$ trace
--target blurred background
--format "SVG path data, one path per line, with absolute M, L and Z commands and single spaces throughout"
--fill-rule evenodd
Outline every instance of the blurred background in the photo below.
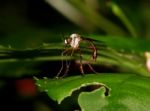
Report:
M 27 111 L 47 111 L 56 110 L 56 103 L 50 106 L 51 100 L 40 93 L 38 91 L 34 83 L 33 76 L 40 76 L 38 77 L 52 76 L 48 74 L 52 74 L 52 69 L 59 70 L 56 67 L 58 63 L 57 61 L 43 62 L 32 61 L 16 60 L 12 59 L 8 60 L 8 58 L 17 55 L 12 55 L 8 57 L 2 54 L 3 52 L 14 49 L 18 50 L 39 48 L 41 45 L 49 43 L 63 43 L 63 37 L 67 37 L 73 33 L 78 33 L 82 35 L 89 35 L 93 34 L 102 35 L 107 37 L 112 36 L 117 37 L 138 38 L 150 39 L 150 0 L 85 0 L 0 0 L 0 48 L 1 52 L 0 65 L 0 95 L 1 109 L 7 110 L 11 109 L 16 111 L 18 110 Z M 34 56 L 38 56 L 38 52 L 36 52 Z M 28 56 L 33 55 L 30 52 Z M 60 50 L 57 55 L 61 54 Z

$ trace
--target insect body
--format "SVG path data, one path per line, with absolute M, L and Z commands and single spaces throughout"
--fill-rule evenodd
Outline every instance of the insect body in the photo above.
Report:
M 77 49 L 78 48 L 80 43 L 82 39 L 80 36 L 81 35 L 76 34 L 72 34 L 69 38 L 65 39 L 65 43 L 66 45 L 69 44 L 73 49 Z
M 83 75 L 84 73 L 84 72 L 82 64 L 82 55 L 80 47 L 80 42 L 86 42 L 90 44 L 90 47 L 87 48 L 89 48 L 93 51 L 92 56 L 92 60 L 96 61 L 97 55 L 97 50 L 94 44 L 93 43 L 93 39 L 88 38 L 84 38 L 82 37 L 78 34 L 74 33 L 75 34 L 71 34 L 69 38 L 65 39 L 65 45 L 70 45 L 70 48 L 67 49 L 62 52 L 62 56 L 64 56 L 64 54 L 70 52 L 71 50 L 71 56 L 73 55 L 74 51 L 78 50 L 78 51 L 80 54 L 80 70 Z M 70 63 L 68 65 L 66 62 L 66 70 L 64 75 L 63 75 L 64 77 L 67 73 L 69 69 Z M 60 77 L 59 76 L 63 69 L 63 60 L 62 62 L 62 66 L 60 70 L 56 76 L 56 77 Z M 93 72 L 96 72 L 92 67 L 88 61 L 87 63 L 88 65 Z

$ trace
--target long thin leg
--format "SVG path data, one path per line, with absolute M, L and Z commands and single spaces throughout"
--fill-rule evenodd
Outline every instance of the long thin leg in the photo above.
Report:
M 90 45 L 90 47 L 93 51 L 92 58 L 95 62 L 96 61 L 97 55 L 97 50 L 95 46 L 92 41 L 91 41 L 84 39 L 84 41 L 87 41 Z
M 95 73 L 99 73 L 95 71 L 89 62 L 87 64 L 91 70 L 92 71 Z
M 94 44 L 92 43 L 94 42 L 88 41 L 90 44 L 93 50 L 92 60 L 96 61 L 97 57 L 97 50 Z M 95 71 L 91 65 L 89 61 L 88 63 L 87 63 L 89 67 L 94 73 L 99 73 Z
M 71 62 L 68 63 L 66 60 L 66 69 L 64 75 L 63 74 L 62 78 L 66 76 L 69 70 Z M 71 58 L 74 52 L 74 49 L 72 49 L 70 56 Z M 66 53 L 66 55 L 67 55 L 67 54 Z
M 95 46 L 92 41 L 87 40 L 85 38 L 85 42 L 86 41 L 90 44 L 91 47 L 89 48 L 92 48 L 93 52 L 92 56 L 92 60 L 96 61 L 97 55 L 97 50 Z M 95 73 L 99 73 L 95 71 L 91 65 L 89 61 L 88 60 L 87 64 L 91 70 L 92 71 Z M 90 59 L 90 61 L 91 61 L 91 60 Z
M 79 48 L 80 56 L 80 70 L 83 75 L 84 73 L 82 61 L 82 54 L 80 49 Z M 89 61 L 85 64 L 87 64 L 89 66 L 90 70 L 94 72 L 95 73 L 99 73 L 95 71 L 91 65 Z
M 84 71 L 82 61 L 82 54 L 80 49 L 78 49 L 80 54 L 80 70 L 83 75 L 84 75 Z
M 70 48 L 68 49 L 67 49 L 61 53 L 61 57 L 62 63 L 61 67 L 59 71 L 55 77 L 56 78 L 58 78 L 62 71 L 64 66 L 63 63 L 63 58 L 64 54 L 68 52 L 68 51 L 72 49 Z

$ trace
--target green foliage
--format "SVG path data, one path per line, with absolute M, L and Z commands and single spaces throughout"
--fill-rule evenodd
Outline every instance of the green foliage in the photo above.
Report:
M 131 39 L 118 37 L 118 38 L 110 36 L 89 35 L 89 37 L 93 39 L 98 40 L 97 42 L 93 42 L 98 50 L 98 55 L 97 62 L 95 62 L 96 65 L 100 64 L 104 65 L 105 64 L 114 65 L 120 68 L 121 72 L 125 71 L 134 73 L 146 76 L 149 76 L 149 73 L 146 68 L 145 62 L 146 58 L 145 59 L 144 53 L 150 50 L 149 44 L 149 40 Z M 62 48 L 64 47 L 62 43 L 57 42 L 55 43 L 43 43 L 40 47 L 34 48 L 19 49 L 15 48 L 1 46 L 0 59 L 1 71 L 0 69 L 1 74 L 5 73 L 5 76 L 14 77 L 16 72 L 16 75 L 20 74 L 20 76 L 25 74 L 29 72 L 34 75 L 34 73 L 38 73 L 38 69 L 35 70 L 31 67 L 40 64 L 45 61 L 52 61 L 69 59 L 71 58 L 69 57 L 61 57 Z M 83 45 L 84 48 L 80 50 L 83 51 L 83 59 L 88 60 L 89 56 L 91 52 L 85 48 L 88 47 Z M 74 60 L 77 59 L 76 54 L 78 57 L 78 53 L 75 52 L 74 56 L 70 59 Z M 10 66 L 9 70 L 6 69 Z M 14 74 L 10 74 L 10 72 L 12 73 Z M 54 37 L 56 36 L 55 34 Z M 121 63 L 122 65 L 119 64 Z
M 82 76 L 70 77 L 62 79 L 37 79 L 36 77 L 36 83 L 40 90 L 46 92 L 50 98 L 54 100 L 54 101 L 58 101 L 59 105 L 66 98 L 71 96 L 73 92 L 79 90 L 83 87 L 88 87 L 89 85 L 93 85 L 93 89 L 93 90 L 89 92 L 85 91 L 84 90 L 79 93 L 78 102 L 80 106 L 81 110 L 90 111 L 92 110 L 97 111 L 101 110 L 104 111 L 114 111 L 118 110 L 118 111 L 122 110 L 126 110 L 133 111 L 136 109 L 138 111 L 145 110 L 143 111 L 148 111 L 150 107 L 149 106 L 150 99 L 149 97 L 150 89 L 149 87 L 150 83 L 149 78 L 139 76 L 131 74 L 114 74 L 104 73 L 102 74 L 94 74 Z M 99 87 L 95 87 L 94 86 L 98 86 L 99 84 Z
M 16 4 L 11 2 L 6 3 L 2 1 L 0 4 L 2 11 L 0 11 L 1 16 L 0 21 L 1 25 L 0 30 L 0 89 L 7 85 L 7 81 L 13 78 L 14 79 L 29 77 L 31 78 L 35 77 L 35 82 L 40 90 L 46 92 L 50 99 L 58 102 L 58 107 L 63 110 L 73 110 L 69 108 L 74 106 L 72 105 L 76 105 L 85 111 L 120 111 L 124 110 L 135 111 L 147 111 L 150 109 L 149 105 L 150 101 L 149 92 L 150 94 L 149 81 L 150 73 L 146 67 L 146 63 L 149 58 L 145 56 L 145 53 L 150 51 L 149 39 L 150 35 L 149 31 L 150 27 L 149 16 L 150 18 L 149 7 L 144 1 L 114 0 L 63 0 L 58 2 L 57 0 L 45 0 L 46 7 L 49 7 L 48 4 L 55 8 L 54 13 L 56 13 L 56 10 L 73 23 L 68 22 L 67 20 L 62 23 L 58 23 L 62 16 L 59 15 L 55 22 L 50 18 L 53 18 L 53 13 L 45 13 L 50 16 L 49 18 L 45 17 L 42 11 L 43 7 L 37 6 L 40 11 L 36 12 L 36 9 L 31 11 L 25 8 L 29 7 L 22 1 Z M 60 63 L 63 61 L 73 61 L 74 65 L 78 65 L 79 54 L 76 50 L 72 57 L 69 53 L 62 58 L 61 54 L 64 49 L 63 39 L 69 36 L 72 32 L 77 33 L 84 37 L 88 37 L 97 41 L 93 42 L 97 49 L 98 53 L 96 62 L 91 62 L 92 66 L 96 66 L 101 69 L 102 67 L 106 68 L 108 73 L 103 73 L 103 69 L 102 69 L 102 73 L 94 74 L 87 74 L 81 77 L 79 72 L 74 76 L 64 78 L 52 79 L 53 78 L 42 79 L 37 77 L 43 77 L 51 75 L 55 76 L 60 68 L 62 66 L 57 67 L 56 60 Z M 91 56 L 91 50 L 89 50 L 85 44 L 82 44 L 81 50 L 83 54 L 83 61 L 89 60 Z M 59 69 L 54 73 L 49 64 L 51 64 Z M 43 67 L 47 67 L 49 72 L 41 71 Z M 33 14 L 34 15 L 33 21 L 28 16 Z M 114 70 L 112 73 L 109 68 Z M 33 10 L 36 2 L 32 7 Z M 74 24 L 80 27 L 73 26 Z M 71 75 L 73 72 L 69 71 Z M 33 11 L 34 14 L 29 12 Z M 42 15 L 42 18 L 38 17 Z M 70 67 L 72 70 L 74 67 Z M 38 15 L 34 16 L 35 13 Z M 46 25 L 43 23 L 46 22 Z

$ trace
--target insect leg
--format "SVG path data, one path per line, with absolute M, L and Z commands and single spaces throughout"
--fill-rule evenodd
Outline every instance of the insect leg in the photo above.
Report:
M 87 62 L 87 64 L 91 70 L 92 71 L 95 73 L 99 73 L 95 71 L 89 62 Z
M 80 49 L 78 49 L 80 54 L 80 70 L 83 75 L 84 75 L 84 71 L 82 61 L 82 54 Z
M 93 50 L 92 59 L 92 60 L 96 61 L 97 57 L 97 50 L 95 46 L 92 41 L 88 40 L 85 40 L 90 44 L 90 48 Z M 95 73 L 99 73 L 97 72 L 93 69 L 93 68 L 90 63 L 91 60 L 87 62 L 87 64 L 91 70 L 92 71 Z
M 66 69 L 64 75 L 63 74 L 62 78 L 66 76 L 69 70 L 69 69 L 71 62 L 67 62 L 67 59 L 66 62 Z M 71 56 L 72 58 L 73 52 L 74 54 L 74 49 L 70 48 L 71 50 L 70 58 Z M 66 55 L 67 57 L 67 54 Z
M 61 64 L 62 62 L 61 67 L 59 71 L 55 77 L 56 78 L 58 78 L 62 71 L 64 66 L 63 63 L 63 58 L 64 54 L 68 52 L 68 51 L 72 49 L 71 48 L 67 49 L 61 53 Z
M 91 46 L 93 51 L 92 60 L 96 61 L 97 57 L 97 50 L 94 44 L 92 43 L 94 42 L 89 41 L 89 42 Z M 95 73 L 99 73 L 97 72 L 93 69 L 93 68 L 90 63 L 91 61 L 90 59 L 87 63 L 89 67 L 91 70 L 92 71 Z
M 84 41 L 87 41 L 90 45 L 90 47 L 93 51 L 92 58 L 95 62 L 97 58 L 97 50 L 95 46 L 92 41 L 84 39 L 86 40 Z

